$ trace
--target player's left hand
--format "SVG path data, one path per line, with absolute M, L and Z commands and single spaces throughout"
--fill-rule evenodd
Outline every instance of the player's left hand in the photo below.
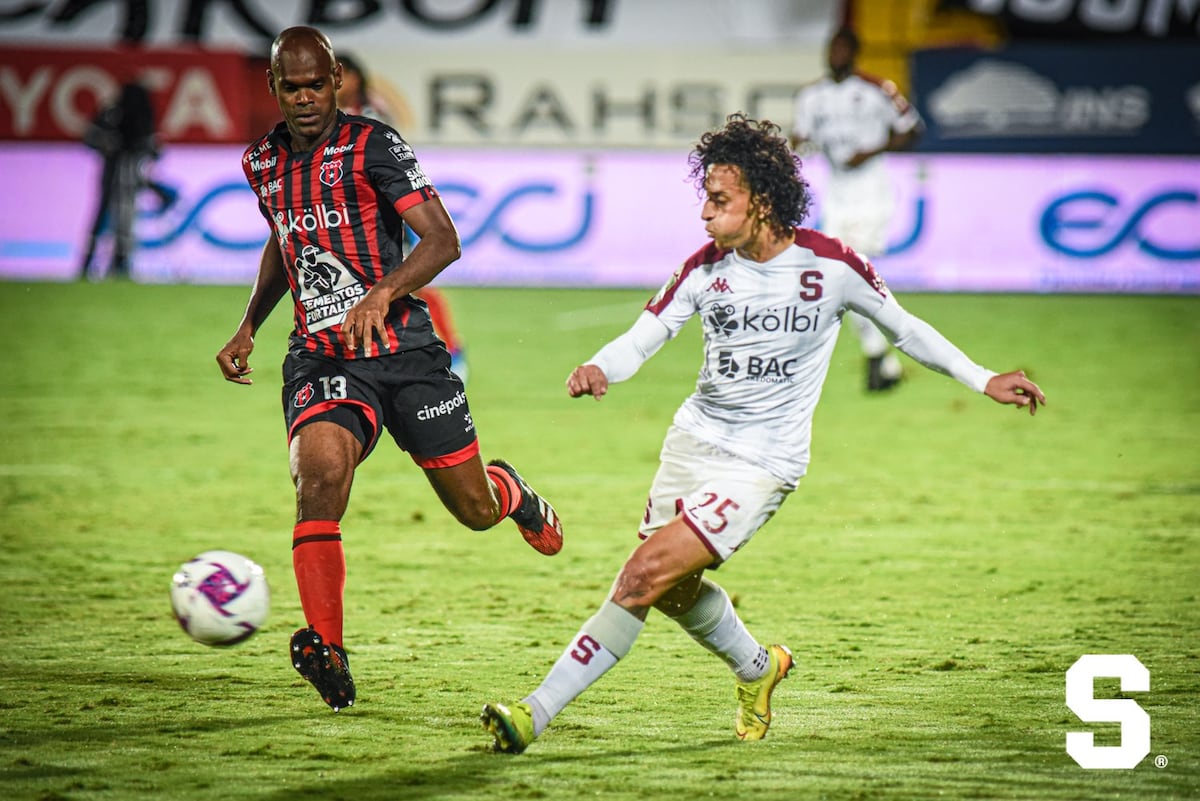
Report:
M 608 387 L 607 377 L 599 367 L 593 364 L 584 364 L 574 369 L 566 381 L 569 396 L 573 398 L 587 394 L 591 395 L 598 401 L 607 393 Z
M 372 343 L 374 335 L 378 333 L 383 341 L 387 342 L 387 337 L 384 322 L 390 306 L 390 302 L 384 293 L 376 292 L 373 288 L 348 310 L 341 326 L 342 335 L 347 349 L 356 350 L 361 347 L 367 347 Z
M 1026 377 L 1023 371 L 1019 370 L 994 376 L 989 380 L 985 388 L 985 394 L 1000 403 L 1014 405 L 1018 407 L 1027 407 L 1031 416 L 1035 414 L 1039 404 L 1046 404 L 1046 399 L 1044 393 L 1037 385 Z

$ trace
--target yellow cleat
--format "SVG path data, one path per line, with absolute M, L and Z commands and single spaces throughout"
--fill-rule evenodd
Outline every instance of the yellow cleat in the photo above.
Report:
M 761 740 L 766 736 L 772 717 L 770 702 L 775 687 L 786 677 L 793 665 L 793 656 L 786 646 L 775 644 L 767 648 L 769 660 L 768 669 L 760 679 L 750 682 L 737 681 L 736 688 L 738 707 L 735 725 L 735 735 L 742 740 Z
M 499 703 L 489 703 L 484 706 L 480 719 L 484 727 L 494 738 L 493 749 L 498 752 L 521 754 L 535 739 L 531 707 L 524 703 L 514 703 L 509 707 Z

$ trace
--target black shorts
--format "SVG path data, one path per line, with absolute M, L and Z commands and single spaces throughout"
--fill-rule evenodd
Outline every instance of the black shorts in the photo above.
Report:
M 382 428 L 386 428 L 400 448 L 406 451 L 421 467 L 447 467 L 462 463 L 479 452 L 478 440 L 461 379 L 449 369 L 450 357 L 444 346 L 439 343 L 420 349 L 365 359 L 339 360 L 306 351 L 290 351 L 284 361 L 282 400 L 289 442 L 303 425 L 316 420 L 330 420 L 352 431 L 363 445 L 362 460 L 368 455 L 377 442 Z

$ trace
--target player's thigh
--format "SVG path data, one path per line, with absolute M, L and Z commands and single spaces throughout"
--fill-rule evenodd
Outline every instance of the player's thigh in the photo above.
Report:
M 407 452 L 416 463 L 427 470 L 454 466 L 465 463 L 478 453 L 478 438 L 463 383 L 449 368 L 451 357 L 442 345 L 433 346 L 380 358 L 381 381 L 384 385 L 384 424 L 398 446 Z
M 282 404 L 289 443 L 293 441 L 299 432 L 313 422 L 322 421 L 333 423 L 349 431 L 361 446 L 355 463 L 365 459 L 377 441 L 384 412 L 368 360 L 354 361 L 341 361 L 306 352 L 292 352 L 286 357 L 283 368 Z
M 763 469 L 697 439 L 688 433 L 672 427 L 664 441 L 659 470 L 652 485 L 639 535 L 646 538 L 669 524 L 677 517 L 708 550 L 718 565 L 745 545 L 776 512 L 791 491 L 783 482 Z

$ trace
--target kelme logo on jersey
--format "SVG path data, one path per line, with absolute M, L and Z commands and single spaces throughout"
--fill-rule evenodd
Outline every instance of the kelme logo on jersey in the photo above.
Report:
M 304 209 L 302 214 L 297 215 L 291 210 L 275 212 L 274 219 L 277 237 L 282 245 L 290 235 L 301 232 L 309 233 L 320 230 L 326 230 L 350 224 L 348 209 L 345 204 L 331 208 L 323 204 Z

